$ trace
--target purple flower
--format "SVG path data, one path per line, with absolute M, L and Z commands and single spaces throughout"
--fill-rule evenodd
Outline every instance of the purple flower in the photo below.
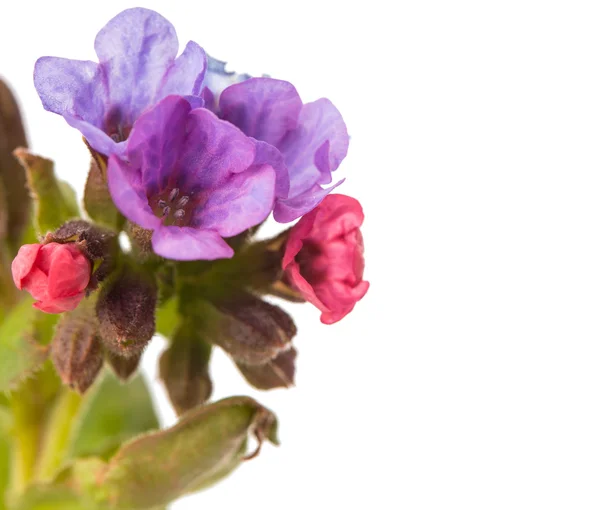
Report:
M 218 99 L 223 90 L 233 84 L 247 80 L 252 77 L 248 74 L 239 74 L 235 72 L 226 70 L 227 63 L 219 60 L 207 55 L 207 68 L 202 88 L 201 94 L 205 103 L 204 107 L 208 108 L 217 114 L 217 105 Z
M 206 67 L 206 56 L 204 50 L 191 40 L 177 59 L 179 44 L 172 24 L 153 10 L 134 8 L 122 12 L 110 21 L 96 36 L 95 47 L 99 62 L 73 60 L 55 57 L 42 57 L 35 64 L 34 83 L 45 109 L 62 115 L 69 124 L 79 130 L 94 149 L 103 154 L 124 153 L 125 143 L 136 119 L 149 107 L 168 95 L 175 94 L 187 96 L 194 106 L 202 106 L 202 101 L 199 96 Z
M 261 222 L 270 214 L 278 188 L 285 193 L 287 174 L 279 162 L 272 158 L 272 148 L 266 144 L 247 137 L 236 127 L 203 108 L 193 109 L 187 100 L 178 96 L 169 96 L 141 115 L 134 125 L 126 149 L 127 162 L 116 155 L 110 157 L 108 163 L 108 184 L 113 200 L 121 212 L 131 221 L 142 227 L 153 231 L 152 242 L 154 252 L 166 258 L 181 260 L 213 259 L 232 257 L 234 252 L 222 238 L 233 236 Z
M 279 222 L 289 222 L 308 212 L 318 205 L 326 195 L 344 181 L 339 182 L 324 190 L 321 185 L 332 183 L 332 173 L 346 156 L 349 142 L 347 130 L 341 114 L 329 100 L 323 98 L 311 103 L 303 104 L 294 86 L 288 82 L 269 78 L 252 78 L 228 87 L 220 95 L 218 109 L 220 117 L 239 127 L 245 134 L 278 149 L 289 172 L 289 191 L 287 195 L 278 194 L 274 210 L 274 218 Z

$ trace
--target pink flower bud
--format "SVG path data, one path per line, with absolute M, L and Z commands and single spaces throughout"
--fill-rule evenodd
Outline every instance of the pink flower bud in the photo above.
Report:
M 48 244 L 29 244 L 21 247 L 12 264 L 13 279 L 17 288 L 27 290 L 36 300 L 33 306 L 47 313 L 59 313 L 75 309 L 85 294 L 84 291 L 89 283 L 91 272 L 91 263 L 74 244 L 61 244 L 52 242 Z
M 288 280 L 304 297 L 322 312 L 321 321 L 325 324 L 331 324 L 340 320 L 353 310 L 354 306 L 366 293 L 370 284 L 362 279 L 364 270 L 363 241 L 359 227 L 363 224 L 364 216 L 360 203 L 353 198 L 343 195 L 335 194 L 326 196 L 320 205 L 304 216 L 291 230 L 286 245 L 282 264 Z

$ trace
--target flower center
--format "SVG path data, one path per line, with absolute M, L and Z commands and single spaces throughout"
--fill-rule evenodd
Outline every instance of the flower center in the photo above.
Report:
M 151 206 L 155 216 L 161 218 L 165 226 L 185 226 L 190 223 L 192 214 L 191 197 L 181 193 L 179 188 L 171 188 L 166 190 L 150 201 Z
M 122 117 L 121 112 L 117 109 L 111 109 L 105 119 L 105 132 L 117 143 L 127 140 L 131 131 L 131 126 L 128 125 Z
M 131 130 L 131 128 L 125 127 L 119 125 L 109 130 L 109 135 L 112 140 L 118 143 L 127 140 Z

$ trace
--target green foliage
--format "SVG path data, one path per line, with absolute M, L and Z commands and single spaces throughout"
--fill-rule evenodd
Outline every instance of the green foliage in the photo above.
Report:
M 54 327 L 58 319 L 57 315 L 44 314 L 31 306 L 33 301 L 28 295 L 9 313 L 0 327 L 0 391 L 7 391 L 17 386 L 20 381 L 38 368 L 46 358 L 48 354 L 48 345 L 52 339 Z
M 98 160 L 92 159 L 90 169 L 84 191 L 84 196 L 83 201 L 84 207 L 90 218 L 99 224 L 116 231 L 120 230 L 124 223 L 124 219 L 115 206 L 111 198 L 108 188 L 105 176 L 106 168 L 101 169 L 98 164 Z
M 38 233 L 44 235 L 57 229 L 66 221 L 79 215 L 79 209 L 77 205 L 74 190 L 67 184 L 57 180 L 54 170 L 54 163 L 50 160 L 32 154 L 24 149 L 20 149 L 15 153 L 26 170 L 28 185 L 33 193 L 35 208 L 34 220 Z
M 22 494 L 34 478 L 45 427 L 49 414 L 60 388 L 60 382 L 50 362 L 46 362 L 34 375 L 28 378 L 15 390 L 10 393 L 9 400 L 10 409 L 12 414 L 12 425 L 10 429 L 11 445 L 11 460 L 10 465 L 11 477 L 11 485 L 8 497 L 12 498 Z
M 59 486 L 42 485 L 38 486 L 33 486 L 14 503 L 16 504 L 9 506 L 10 510 L 98 510 L 92 501 L 87 501 L 79 495 L 65 487 Z
M 75 217 L 80 216 L 80 209 L 75 189 L 66 181 L 58 180 L 58 187 L 63 198 L 65 209 L 71 217 Z
M 150 430 L 158 429 L 159 425 L 148 389 L 142 376 L 138 375 L 126 384 L 121 383 L 110 371 L 105 370 L 103 376 L 90 391 L 86 398 L 85 405 L 80 409 L 79 422 L 76 427 L 68 452 L 68 457 L 73 458 L 89 456 L 98 456 L 106 459 L 110 457 L 122 443 Z
M 121 508 L 145 510 L 154 505 L 164 505 L 184 495 L 215 481 L 235 469 L 243 459 L 249 434 L 254 434 L 261 443 L 265 438 L 276 444 L 276 418 L 271 412 L 250 398 L 244 397 L 233 397 L 210 405 L 199 407 L 185 415 L 175 427 L 141 437 L 123 446 L 111 460 L 99 478 L 103 480 L 102 488 L 98 488 L 98 495 L 109 503 L 112 508 Z

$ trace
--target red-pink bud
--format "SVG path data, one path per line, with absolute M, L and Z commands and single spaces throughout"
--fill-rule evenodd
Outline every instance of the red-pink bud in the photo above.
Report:
M 364 263 L 362 234 L 359 229 L 363 222 L 364 216 L 360 203 L 353 198 L 343 195 L 328 195 L 313 211 L 303 216 L 300 220 L 290 231 L 286 246 L 282 264 L 288 280 L 304 297 L 322 312 L 321 322 L 331 324 L 340 320 L 353 310 L 354 306 L 366 293 L 370 284 L 363 280 Z
M 27 290 L 36 300 L 33 306 L 47 313 L 60 313 L 75 309 L 85 294 L 84 292 L 89 282 L 91 273 L 91 263 L 74 244 L 61 244 L 53 242 L 44 245 L 38 244 L 30 244 L 22 246 L 12 263 L 13 280 L 17 288 Z

